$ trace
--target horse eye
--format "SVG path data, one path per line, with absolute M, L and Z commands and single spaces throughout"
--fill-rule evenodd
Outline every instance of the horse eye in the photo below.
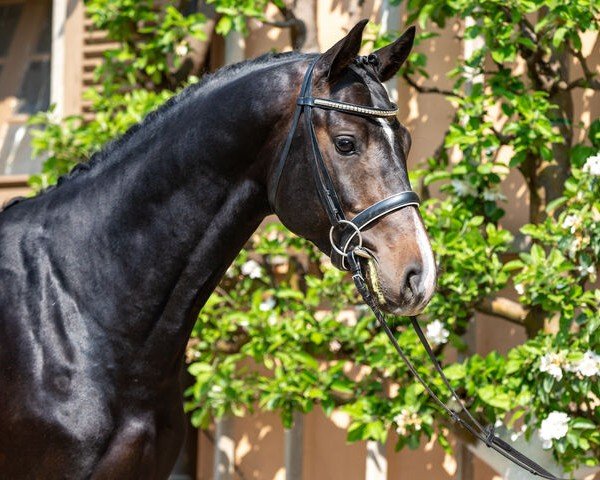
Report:
M 356 149 L 354 141 L 351 137 L 344 136 L 342 137 L 337 137 L 335 140 L 335 145 L 336 149 L 340 154 L 347 155 L 354 153 Z

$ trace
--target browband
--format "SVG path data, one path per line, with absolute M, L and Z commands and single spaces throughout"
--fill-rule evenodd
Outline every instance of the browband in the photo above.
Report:
M 399 111 L 397 107 L 393 109 L 382 109 L 374 107 L 365 106 L 319 98 L 307 97 L 299 97 L 297 103 L 297 105 L 334 110 L 347 113 L 354 114 L 361 116 L 386 117 L 391 117 L 396 116 Z

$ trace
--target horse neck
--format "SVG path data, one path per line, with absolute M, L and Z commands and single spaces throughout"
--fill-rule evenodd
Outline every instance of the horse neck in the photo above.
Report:
M 54 192 L 58 198 L 65 198 L 71 208 L 63 216 L 68 229 L 75 234 L 61 239 L 59 265 L 72 271 L 64 277 L 73 280 L 71 287 L 77 294 L 89 316 L 118 348 L 124 362 L 128 362 L 127 352 L 144 352 L 147 361 L 135 363 L 153 371 L 171 372 L 179 363 L 196 316 L 226 269 L 269 210 L 265 186 L 265 178 L 274 154 L 265 145 L 274 126 L 284 114 L 265 93 L 272 91 L 263 75 L 255 74 L 253 78 L 232 80 L 223 86 L 176 105 L 155 128 L 145 132 L 143 127 L 114 153 L 118 158 L 109 159 L 88 172 L 65 183 Z

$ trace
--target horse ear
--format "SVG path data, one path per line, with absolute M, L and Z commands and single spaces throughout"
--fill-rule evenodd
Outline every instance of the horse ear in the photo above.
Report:
M 361 46 L 363 30 L 368 22 L 368 18 L 360 21 L 352 28 L 348 34 L 320 56 L 315 65 L 315 78 L 324 78 L 333 84 L 340 77 L 342 72 L 352 63 L 357 56 Z
M 411 26 L 393 43 L 374 52 L 379 60 L 378 75 L 380 82 L 385 82 L 394 76 L 398 71 L 407 58 L 412 48 L 416 30 L 414 26 Z

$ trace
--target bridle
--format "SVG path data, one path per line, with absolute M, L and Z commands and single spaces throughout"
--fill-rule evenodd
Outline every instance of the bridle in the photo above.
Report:
M 446 377 L 415 316 L 410 317 L 411 323 L 436 370 L 460 408 L 458 413 L 444 403 L 421 376 L 400 346 L 369 288 L 365 279 L 358 257 L 371 259 L 371 255 L 362 245 L 362 231 L 373 222 L 395 211 L 410 206 L 418 207 L 420 203 L 418 195 L 413 191 L 402 191 L 367 207 L 350 220 L 346 218 L 321 153 L 312 121 L 312 110 L 316 108 L 327 109 L 349 114 L 367 117 L 384 118 L 396 116 L 398 110 L 396 106 L 392 109 L 383 109 L 312 97 L 312 77 L 316 60 L 310 64 L 305 74 L 297 101 L 292 123 L 277 165 L 269 193 L 269 200 L 275 212 L 277 196 L 280 180 L 301 116 L 304 115 L 305 127 L 309 133 L 312 155 L 311 167 L 319 199 L 326 212 L 331 224 L 329 236 L 332 249 L 331 260 L 338 268 L 351 271 L 353 280 L 358 291 L 377 319 L 393 346 L 416 379 L 420 382 L 428 393 L 449 417 L 468 431 L 487 446 L 534 475 L 551 480 L 561 480 L 496 435 L 493 426 L 483 427 L 480 423 L 468 410 Z M 377 64 L 377 56 L 371 55 L 367 58 L 361 57 L 363 63 Z M 339 239 L 337 245 L 334 235 L 338 231 Z M 464 417 L 458 415 L 462 410 Z
M 312 97 L 312 76 L 316 60 L 309 67 L 305 75 L 297 101 L 292 123 L 278 162 L 269 191 L 269 200 L 275 212 L 280 181 L 301 116 L 304 115 L 305 128 L 309 134 L 312 156 L 311 168 L 319 199 L 325 210 L 331 224 L 329 237 L 332 249 L 330 257 L 333 263 L 340 269 L 349 270 L 346 261 L 351 244 L 356 237 L 359 248 L 362 247 L 362 231 L 369 225 L 378 219 L 395 211 L 408 206 L 418 206 L 420 202 L 418 195 L 412 191 L 399 192 L 368 207 L 348 221 L 346 217 L 321 153 L 314 128 L 312 114 L 314 108 L 327 109 L 364 117 L 387 118 L 397 116 L 398 108 L 384 109 Z M 337 246 L 334 237 L 337 231 L 340 238 Z

